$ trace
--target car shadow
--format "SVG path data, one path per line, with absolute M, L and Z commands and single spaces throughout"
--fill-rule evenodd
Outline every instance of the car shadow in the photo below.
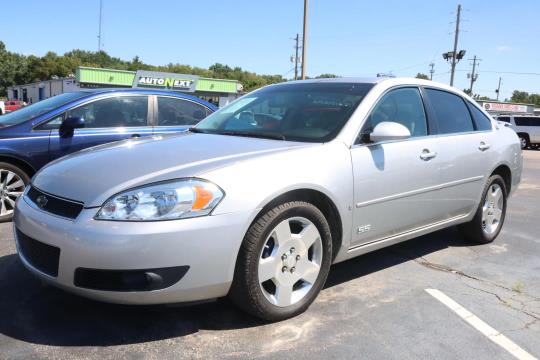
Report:
M 183 306 L 174 305 L 146 306 L 130 306 L 101 303 L 73 295 L 50 286 L 44 286 L 24 268 L 15 254 L 0 257 L 0 334 L 26 342 L 54 346 L 105 346 L 141 343 L 185 336 L 196 333 L 200 330 L 228 330 L 258 326 L 264 323 L 238 310 L 226 300 Z M 383 249 L 334 265 L 330 272 L 325 288 L 330 288 L 368 274 L 376 272 L 433 252 L 450 247 L 469 246 L 455 229 L 447 229 Z

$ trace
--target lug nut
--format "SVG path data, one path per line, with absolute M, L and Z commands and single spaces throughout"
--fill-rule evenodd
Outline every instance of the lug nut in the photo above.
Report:
M 282 272 L 286 272 L 287 271 L 287 267 L 285 266 L 282 267 Z
M 291 273 L 294 273 L 295 271 L 295 267 L 292 267 L 290 270 Z
M 287 255 L 285 254 L 283 254 L 281 258 L 284 262 L 287 258 Z
M 300 259 L 300 255 L 297 255 L 296 257 L 296 261 L 299 261 Z
M 295 249 L 294 247 L 291 247 L 290 252 L 291 254 L 294 253 Z

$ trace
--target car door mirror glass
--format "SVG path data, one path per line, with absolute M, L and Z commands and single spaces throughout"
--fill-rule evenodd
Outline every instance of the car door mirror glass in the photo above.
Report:
M 377 124 L 373 130 L 369 135 L 370 142 L 377 142 L 393 140 L 397 140 L 406 139 L 412 136 L 408 128 L 398 122 L 384 121 Z
M 80 117 L 67 117 L 62 123 L 59 129 L 59 135 L 62 137 L 69 137 L 73 136 L 74 132 L 74 130 L 80 128 L 84 128 L 85 126 L 85 122 L 84 118 Z

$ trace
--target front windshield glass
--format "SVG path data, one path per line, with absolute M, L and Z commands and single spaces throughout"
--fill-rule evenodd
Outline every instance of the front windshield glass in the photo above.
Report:
M 270 86 L 246 95 L 203 120 L 191 131 L 206 133 L 244 136 L 263 137 L 294 141 L 315 142 L 325 142 L 334 138 L 343 127 L 357 107 L 373 85 L 364 83 L 307 83 L 286 84 Z
M 0 116 L 0 127 L 5 127 L 19 124 L 40 115 L 52 110 L 64 104 L 89 94 L 86 92 L 72 92 L 58 95 L 17 110 L 7 114 Z

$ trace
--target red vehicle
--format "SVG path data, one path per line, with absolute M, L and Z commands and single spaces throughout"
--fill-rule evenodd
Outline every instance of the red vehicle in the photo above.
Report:
M 20 108 L 24 106 L 24 105 L 23 101 L 17 100 L 8 100 L 10 101 L 5 101 L 5 109 L 6 113 L 9 112 L 20 109 Z

